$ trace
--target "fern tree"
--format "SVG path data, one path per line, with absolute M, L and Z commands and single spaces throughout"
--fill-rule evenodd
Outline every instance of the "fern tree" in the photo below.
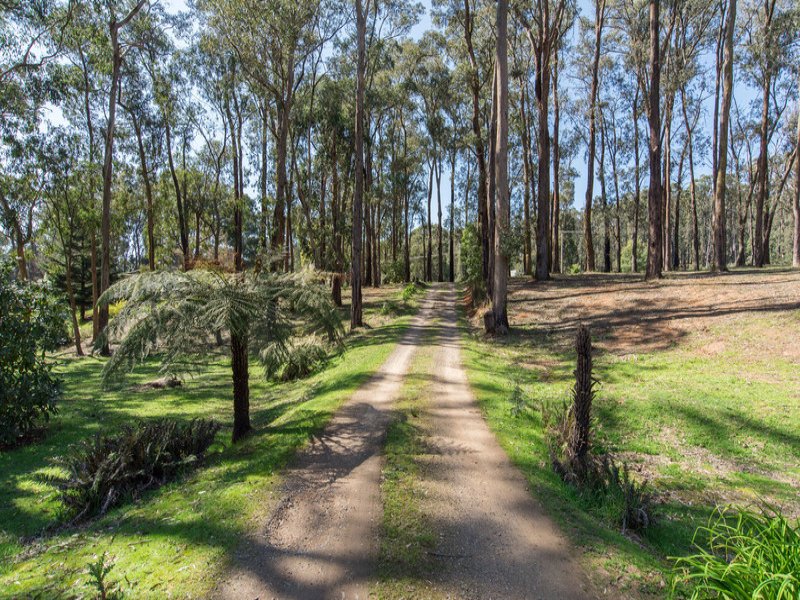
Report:
M 204 360 L 226 350 L 219 340 L 228 337 L 232 372 L 234 411 L 233 442 L 238 441 L 251 430 L 249 411 L 249 359 L 252 354 L 274 361 L 276 356 L 288 358 L 293 337 L 324 332 L 330 341 L 339 341 L 342 330 L 339 315 L 329 298 L 328 290 L 316 281 L 311 272 L 289 273 L 255 272 L 227 273 L 199 269 L 186 272 L 146 272 L 130 276 L 111 286 L 98 301 L 103 305 L 124 301 L 124 306 L 109 326 L 106 335 L 119 346 L 103 370 L 103 379 L 106 383 L 132 369 L 135 364 L 154 353 L 162 361 L 162 372 L 172 374 L 187 372 Z

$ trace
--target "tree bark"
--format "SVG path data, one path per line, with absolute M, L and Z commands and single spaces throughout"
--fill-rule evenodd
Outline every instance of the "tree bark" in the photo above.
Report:
M 659 0 L 649 0 L 650 64 L 650 79 L 648 120 L 649 124 L 649 158 L 650 172 L 648 196 L 648 214 L 649 220 L 648 243 L 648 255 L 645 279 L 661 278 L 663 266 L 661 187 L 660 92 L 660 80 L 661 64 L 660 59 L 659 16 L 660 4 Z
M 557 273 L 562 271 L 560 249 L 560 148 L 559 143 L 560 107 L 558 89 L 559 59 L 558 49 L 554 58 L 552 82 L 554 103 L 553 114 L 553 196 L 551 220 L 551 271 Z
M 599 62 L 600 58 L 605 7 L 605 0 L 595 0 L 595 39 L 590 92 L 589 121 L 589 140 L 587 164 L 589 171 L 587 177 L 587 185 L 585 198 L 584 225 L 585 265 L 586 271 L 596 271 L 596 266 L 591 224 L 593 195 L 595 154 L 596 150 L 596 104 L 599 82 Z
M 232 438 L 232 442 L 238 442 L 252 430 L 249 413 L 249 377 L 248 354 L 248 341 L 246 335 L 231 331 L 231 359 L 234 394 L 234 420 Z
M 792 264 L 794 268 L 800 268 L 800 102 L 798 102 L 798 113 L 796 139 L 795 154 L 795 189 L 793 201 L 793 210 L 794 224 L 793 241 Z
M 365 183 L 364 160 L 364 94 L 366 63 L 366 13 L 369 9 L 370 0 L 366 0 L 366 7 L 363 0 L 356 0 L 357 60 L 356 94 L 355 151 L 355 187 L 353 199 L 352 243 L 351 306 L 351 330 L 363 325 L 362 306 L 361 273 L 362 241 L 363 228 L 362 223 L 362 207 Z
M 730 111 L 733 89 L 734 33 L 736 14 L 736 0 L 729 0 L 728 12 L 726 20 L 723 66 L 723 97 L 719 128 L 719 141 L 717 145 L 717 165 L 712 227 L 713 231 L 713 251 L 712 270 L 722 272 L 727 270 L 726 212 L 725 207 L 727 161 Z
M 492 301 L 493 332 L 501 335 L 507 333 L 509 324 L 507 314 L 506 302 L 508 271 L 509 266 L 508 257 L 503 242 L 509 231 L 508 134 L 508 70 L 507 47 L 507 22 L 508 0 L 498 0 L 496 16 L 497 39 L 496 46 L 497 89 L 496 93 L 497 103 L 497 136 L 495 145 L 495 169 L 496 199 L 494 245 L 494 267 Z

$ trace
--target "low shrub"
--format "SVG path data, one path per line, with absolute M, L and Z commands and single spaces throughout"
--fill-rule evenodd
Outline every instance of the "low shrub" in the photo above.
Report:
M 56 480 L 62 501 L 73 521 L 104 514 L 111 508 L 138 495 L 145 490 L 159 486 L 201 458 L 212 443 L 221 426 L 214 420 L 197 419 L 187 422 L 165 419 L 124 426 L 116 435 L 99 435 L 74 445 L 56 462 L 68 472 L 65 478 Z
M 696 529 L 693 542 L 698 551 L 695 555 L 675 559 L 677 572 L 675 584 L 688 583 L 692 586 L 692 600 L 711 598 L 722 598 L 726 600 L 797 600 L 800 596 L 800 522 L 792 524 L 773 507 L 764 507 L 759 511 L 748 510 L 736 511 L 725 507 L 714 511 L 707 526 Z
M 0 263 L 0 447 L 10 447 L 26 441 L 57 411 L 57 403 L 61 394 L 61 382 L 52 373 L 53 364 L 46 359 L 46 352 L 56 348 L 67 340 L 65 330 L 66 314 L 62 300 L 48 286 L 32 283 L 20 282 L 14 279 L 10 263 Z
M 291 381 L 309 376 L 318 369 L 327 361 L 328 353 L 323 344 L 317 338 L 311 338 L 292 344 L 284 349 L 274 345 L 268 346 L 261 354 L 261 358 L 264 365 L 266 377 L 278 381 Z
M 571 402 L 552 405 L 542 405 L 542 420 L 547 436 L 553 469 L 564 481 L 576 487 L 582 497 L 586 499 L 610 520 L 622 528 L 622 532 L 644 529 L 650 525 L 652 518 L 651 503 L 652 497 L 647 488 L 647 481 L 640 483 L 633 478 L 626 463 L 618 464 L 610 454 L 596 454 L 593 450 L 591 433 L 594 421 L 591 411 L 597 383 L 592 374 L 592 348 L 590 330 L 581 324 L 576 335 L 576 353 L 578 357 Z
M 405 286 L 402 292 L 402 300 L 405 302 L 409 302 L 418 294 L 421 289 L 419 286 L 414 283 L 410 283 Z

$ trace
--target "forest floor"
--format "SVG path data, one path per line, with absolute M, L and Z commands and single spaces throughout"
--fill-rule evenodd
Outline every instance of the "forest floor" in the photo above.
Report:
M 671 557 L 689 554 L 695 527 L 706 524 L 714 507 L 774 505 L 790 516 L 800 516 L 800 340 L 800 272 L 773 269 L 764 271 L 738 270 L 722 275 L 684 273 L 668 275 L 663 281 L 648 283 L 629 275 L 558 276 L 544 284 L 519 278 L 511 282 L 508 313 L 513 332 L 505 339 L 487 339 L 481 332 L 480 313 L 473 316 L 464 355 L 469 379 L 489 424 L 510 457 L 525 472 L 535 495 L 583 550 L 584 561 L 601 589 L 611 596 L 664 598 L 670 583 Z M 568 400 L 574 377 L 574 332 L 580 322 L 590 325 L 595 349 L 594 373 L 599 382 L 594 408 L 596 447 L 630 463 L 635 478 L 647 481 L 655 497 L 655 523 L 641 535 L 622 535 L 607 506 L 580 496 L 551 471 L 542 425 L 542 405 Z M 511 410 L 521 396 L 524 409 Z

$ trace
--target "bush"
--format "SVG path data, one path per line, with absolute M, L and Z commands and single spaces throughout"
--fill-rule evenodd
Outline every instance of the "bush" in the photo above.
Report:
M 111 508 L 128 499 L 137 497 L 143 491 L 160 485 L 200 459 L 213 441 L 221 426 L 213 420 L 197 419 L 187 422 L 165 419 L 124 426 L 117 435 L 98 435 L 73 446 L 56 462 L 69 473 L 65 479 L 56 480 L 61 499 L 74 521 L 105 513 Z
M 0 447 L 13 446 L 23 441 L 33 433 L 38 426 L 56 412 L 56 404 L 61 394 L 61 383 L 52 373 L 52 364 L 46 361 L 45 353 L 58 347 L 67 340 L 65 325 L 67 317 L 65 305 L 49 287 L 37 284 L 20 282 L 13 279 L 10 264 L 0 264 Z
M 694 585 L 692 599 L 721 598 L 728 600 L 795 600 L 800 597 L 800 523 L 791 524 L 777 510 L 765 506 L 760 512 L 748 511 L 735 512 L 729 509 L 716 509 L 707 526 L 698 528 L 693 541 L 699 552 L 691 556 L 676 559 L 677 574 L 676 583 L 686 582 Z
M 322 366 L 327 361 L 328 353 L 318 338 L 311 338 L 291 345 L 285 348 L 281 348 L 276 345 L 269 346 L 261 354 L 261 359 L 264 366 L 266 377 L 278 381 L 290 381 L 306 377 Z
M 572 390 L 573 402 L 552 406 L 542 405 L 542 418 L 547 434 L 553 470 L 565 481 L 575 486 L 581 496 L 599 509 L 610 520 L 621 526 L 622 531 L 646 529 L 651 523 L 651 495 L 647 490 L 647 482 L 639 483 L 630 476 L 628 465 L 624 461 L 620 467 L 610 454 L 597 455 L 592 452 L 591 435 L 593 420 L 591 412 L 597 382 L 592 375 L 592 347 L 589 329 L 581 324 L 576 336 L 577 367 L 575 371 L 575 383 Z
M 401 283 L 404 278 L 404 260 L 396 260 L 394 261 L 390 261 L 383 266 L 383 281 L 386 283 Z
M 422 288 L 414 283 L 410 283 L 405 286 L 402 292 L 402 299 L 404 302 L 408 302 L 413 299 L 416 295 Z
M 461 280 L 467 285 L 473 306 L 479 306 L 486 298 L 486 290 L 483 276 L 482 249 L 480 236 L 476 224 L 470 224 L 465 227 L 462 235 L 460 248 L 462 269 Z

